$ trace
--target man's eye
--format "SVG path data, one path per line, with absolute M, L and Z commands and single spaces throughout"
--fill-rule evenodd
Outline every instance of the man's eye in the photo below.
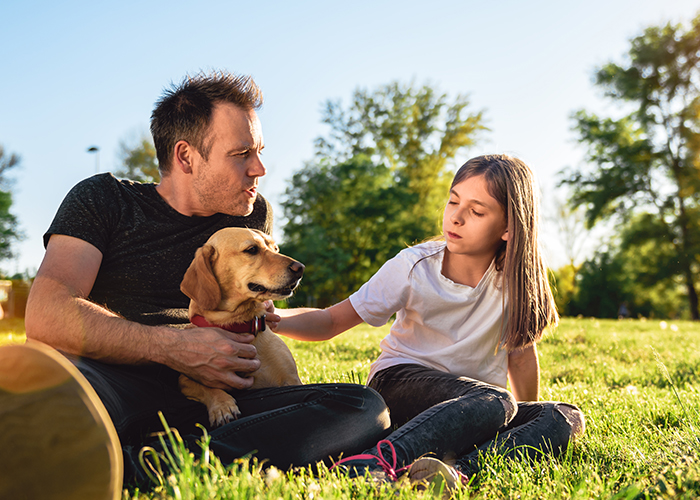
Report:
M 257 255 L 259 251 L 259 247 L 254 245 L 244 250 L 244 254 L 245 253 L 252 255 Z

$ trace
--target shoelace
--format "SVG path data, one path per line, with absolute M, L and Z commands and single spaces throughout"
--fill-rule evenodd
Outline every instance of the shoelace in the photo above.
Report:
M 409 469 L 410 465 L 396 470 L 396 464 L 397 460 L 395 448 L 391 442 L 387 440 L 382 440 L 377 443 L 377 450 L 378 456 L 367 454 L 361 454 L 341 459 L 329 468 L 331 469 L 345 462 L 356 460 L 366 460 L 370 459 L 377 460 L 383 470 L 393 481 L 397 481 L 399 474 Z M 383 453 L 380 447 L 383 444 L 387 444 L 391 450 L 392 456 L 392 463 L 390 463 L 384 458 Z

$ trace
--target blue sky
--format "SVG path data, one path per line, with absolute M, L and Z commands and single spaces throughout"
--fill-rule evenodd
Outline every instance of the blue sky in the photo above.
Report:
M 260 113 L 266 145 L 264 157 L 269 173 L 260 190 L 276 205 L 292 173 L 313 156 L 313 138 L 328 132 L 320 120 L 322 104 L 328 99 L 340 99 L 347 104 L 357 86 L 372 89 L 395 80 L 434 85 L 450 96 L 469 94 L 473 111 L 483 111 L 490 132 L 457 159 L 460 164 L 470 157 L 489 152 L 504 152 L 521 157 L 535 170 L 542 188 L 544 213 L 552 212 L 557 171 L 580 162 L 583 153 L 571 129 L 570 113 L 581 108 L 612 114 L 615 110 L 590 83 L 595 68 L 611 60 L 622 61 L 630 39 L 652 24 L 688 22 L 700 12 L 698 0 L 489 1 L 297 1 L 203 1 L 196 3 L 181 1 L 64 1 L 4 0 L 0 5 L 0 61 L 0 145 L 22 156 L 22 168 L 15 171 L 15 211 L 27 238 L 17 246 L 18 258 L 0 265 L 5 272 L 36 271 L 43 256 L 42 237 L 64 195 L 78 181 L 96 172 L 96 155 L 85 152 L 89 146 L 99 146 L 99 170 L 118 170 L 118 145 L 147 131 L 152 106 L 164 88 L 189 73 L 219 69 L 252 75 L 264 91 L 265 104 Z M 552 266 L 562 265 L 563 251 L 556 231 L 546 225 L 544 245 Z M 275 235 L 281 238 L 281 217 L 277 218 Z

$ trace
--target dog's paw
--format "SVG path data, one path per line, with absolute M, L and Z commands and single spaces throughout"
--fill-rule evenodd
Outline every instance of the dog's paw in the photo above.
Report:
M 235 399 L 226 393 L 223 393 L 228 397 L 224 398 L 218 398 L 218 401 L 208 408 L 210 424 L 213 428 L 218 427 L 237 419 L 242 414 L 236 404 Z

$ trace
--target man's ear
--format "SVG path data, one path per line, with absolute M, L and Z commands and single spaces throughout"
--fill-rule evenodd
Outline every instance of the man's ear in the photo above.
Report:
M 184 173 L 188 174 L 192 173 L 193 158 L 195 151 L 193 147 L 185 140 L 180 140 L 175 144 L 174 148 L 173 161 L 174 167 L 179 169 Z

